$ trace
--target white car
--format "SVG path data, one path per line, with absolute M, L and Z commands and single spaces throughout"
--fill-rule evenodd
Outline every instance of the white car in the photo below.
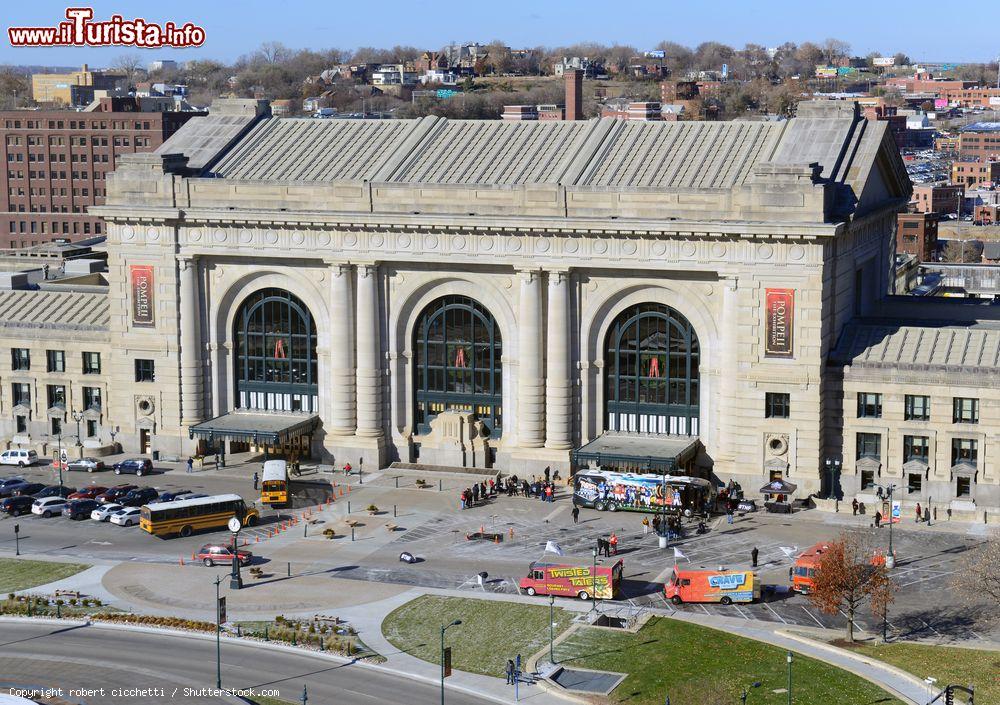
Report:
M 31 510 L 33 514 L 40 515 L 47 518 L 57 514 L 61 514 L 68 508 L 68 501 L 64 498 L 56 496 L 57 497 L 47 497 L 36 500 L 33 504 Z
M 140 518 L 140 508 L 134 507 L 123 507 L 110 516 L 110 522 L 122 526 L 130 526 L 139 524 Z
M 115 503 L 107 503 L 95 508 L 91 513 L 91 519 L 100 522 L 105 522 L 109 521 L 112 515 L 122 509 L 122 505 Z
M 34 465 L 38 460 L 37 452 L 33 450 L 14 449 L 3 451 L 0 455 L 0 465 L 15 465 L 21 467 Z

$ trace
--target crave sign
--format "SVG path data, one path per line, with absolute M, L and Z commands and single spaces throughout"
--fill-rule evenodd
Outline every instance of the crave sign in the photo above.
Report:
M 130 265 L 130 278 L 132 297 L 132 325 L 136 327 L 155 327 L 154 308 L 154 267 L 150 265 Z
M 794 289 L 766 289 L 765 357 L 785 357 L 789 358 L 793 356 L 794 295 Z

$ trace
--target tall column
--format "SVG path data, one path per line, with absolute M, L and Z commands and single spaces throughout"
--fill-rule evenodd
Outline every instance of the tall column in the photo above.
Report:
M 181 422 L 183 427 L 202 421 L 202 399 L 203 377 L 201 349 L 198 266 L 198 259 L 186 257 L 179 259 L 180 338 L 180 368 Z
M 330 371 L 332 411 L 330 429 L 332 435 L 348 436 L 354 434 L 356 429 L 356 413 L 354 347 L 354 311 L 352 289 L 352 265 L 345 263 L 330 263 L 331 282 Z
M 519 446 L 526 448 L 542 448 L 544 441 L 544 381 L 542 377 L 542 311 L 540 271 L 536 270 L 519 271 L 520 293 L 518 331 L 518 426 Z
M 382 435 L 380 395 L 382 381 L 381 374 L 383 367 L 381 360 L 379 299 L 378 294 L 378 264 L 358 264 L 357 269 L 357 317 L 356 321 L 357 365 L 357 435 L 365 437 L 378 437 Z
M 724 336 L 720 364 L 714 365 L 717 369 L 720 382 L 720 412 L 718 416 L 719 443 L 718 450 L 720 458 L 726 461 L 735 462 L 739 411 L 737 407 L 738 387 L 739 311 L 738 277 L 733 276 L 722 278 L 723 308 L 722 315 Z M 707 420 L 702 416 L 701 424 Z
M 571 343 L 569 321 L 570 290 L 569 271 L 549 271 L 548 276 L 548 313 L 546 333 L 546 407 L 545 411 L 546 429 L 545 447 L 553 449 L 569 449 L 572 444 L 572 434 L 571 411 L 572 407 L 570 369 Z

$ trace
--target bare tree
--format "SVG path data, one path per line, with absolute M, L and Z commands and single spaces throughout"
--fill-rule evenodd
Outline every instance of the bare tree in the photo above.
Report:
M 140 73 L 143 71 L 143 65 L 141 57 L 137 54 L 125 54 L 117 57 L 113 63 L 113 67 L 125 75 L 129 86 L 133 86 Z
M 966 554 L 959 569 L 955 574 L 954 585 L 958 591 L 964 595 L 972 602 L 981 603 L 984 599 L 993 605 L 994 609 L 990 613 L 995 615 L 1000 605 L 1000 534 L 995 533 L 991 538 Z
M 822 49 L 828 64 L 834 64 L 836 60 L 849 54 L 850 50 L 850 44 L 841 40 L 833 38 L 828 38 L 823 43 Z
M 854 628 L 857 612 L 867 601 L 874 616 L 883 616 L 894 598 L 896 587 L 890 578 L 885 565 L 873 561 L 874 551 L 863 538 L 855 534 L 844 534 L 836 540 L 829 543 L 819 562 L 813 590 L 808 596 L 809 600 L 822 611 L 829 614 L 844 613 L 847 618 L 846 637 L 849 642 L 854 642 Z

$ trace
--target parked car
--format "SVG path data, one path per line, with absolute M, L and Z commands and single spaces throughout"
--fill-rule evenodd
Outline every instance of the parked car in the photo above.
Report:
M 92 472 L 104 470 L 106 469 L 105 463 L 101 460 L 95 458 L 88 457 L 75 460 L 69 462 L 66 467 L 68 471 L 81 471 Z
M 95 499 L 75 499 L 68 502 L 67 515 L 69 519 L 76 520 L 86 519 L 90 517 L 92 512 L 99 506 Z
M 90 519 L 100 522 L 107 522 L 113 514 L 119 511 L 123 507 L 119 504 L 111 502 L 112 503 L 100 504 L 91 512 Z
M 33 465 L 39 460 L 36 451 L 32 450 L 18 449 L 12 449 L 0 452 L 0 465 L 15 465 L 21 467 Z
M 161 493 L 155 501 L 155 503 L 172 501 L 184 498 L 184 499 L 189 498 L 193 493 L 189 490 L 179 490 L 177 491 L 168 491 Z
M 125 507 L 140 507 L 145 504 L 154 499 L 158 496 L 158 492 L 154 488 L 148 487 L 143 487 L 132 490 L 118 500 Z
M 12 516 L 17 516 L 29 513 L 36 498 L 29 495 L 19 495 L 0 500 L 0 510 Z
M 231 545 L 219 544 L 206 544 L 197 552 L 197 558 L 209 567 L 213 566 L 217 563 L 225 563 L 232 564 L 233 556 L 233 549 Z M 239 550 L 238 552 L 238 559 L 241 565 L 245 566 L 252 562 L 253 557 L 251 552 Z
M 67 508 L 68 502 L 65 498 L 56 496 L 52 496 L 34 500 L 31 509 L 31 513 L 47 518 L 57 514 L 62 514 Z
M 153 468 L 151 460 L 144 458 L 136 458 L 122 461 L 114 464 L 113 468 L 116 475 L 124 474 L 135 474 L 140 477 L 144 475 L 152 472 Z
M 44 488 L 33 495 L 36 499 L 52 497 L 59 497 L 65 499 L 76 492 L 76 488 L 64 485 L 51 485 Z
M 130 491 L 136 489 L 138 485 L 128 484 L 122 484 L 108 489 L 94 498 L 100 503 L 118 503 L 118 500 Z
M 12 492 L 11 496 L 33 496 L 45 489 L 47 487 L 42 483 L 37 483 L 29 482 L 19 486 Z
M 110 523 L 122 526 L 128 526 L 137 525 L 140 520 L 140 509 L 137 507 L 123 507 L 110 516 Z
M 28 481 L 22 478 L 9 478 L 0 482 L 0 498 L 5 497 L 12 496 L 13 494 L 20 486 L 28 484 Z
M 87 486 L 68 496 L 68 499 L 72 500 L 81 499 L 95 499 L 109 488 L 102 486 Z

